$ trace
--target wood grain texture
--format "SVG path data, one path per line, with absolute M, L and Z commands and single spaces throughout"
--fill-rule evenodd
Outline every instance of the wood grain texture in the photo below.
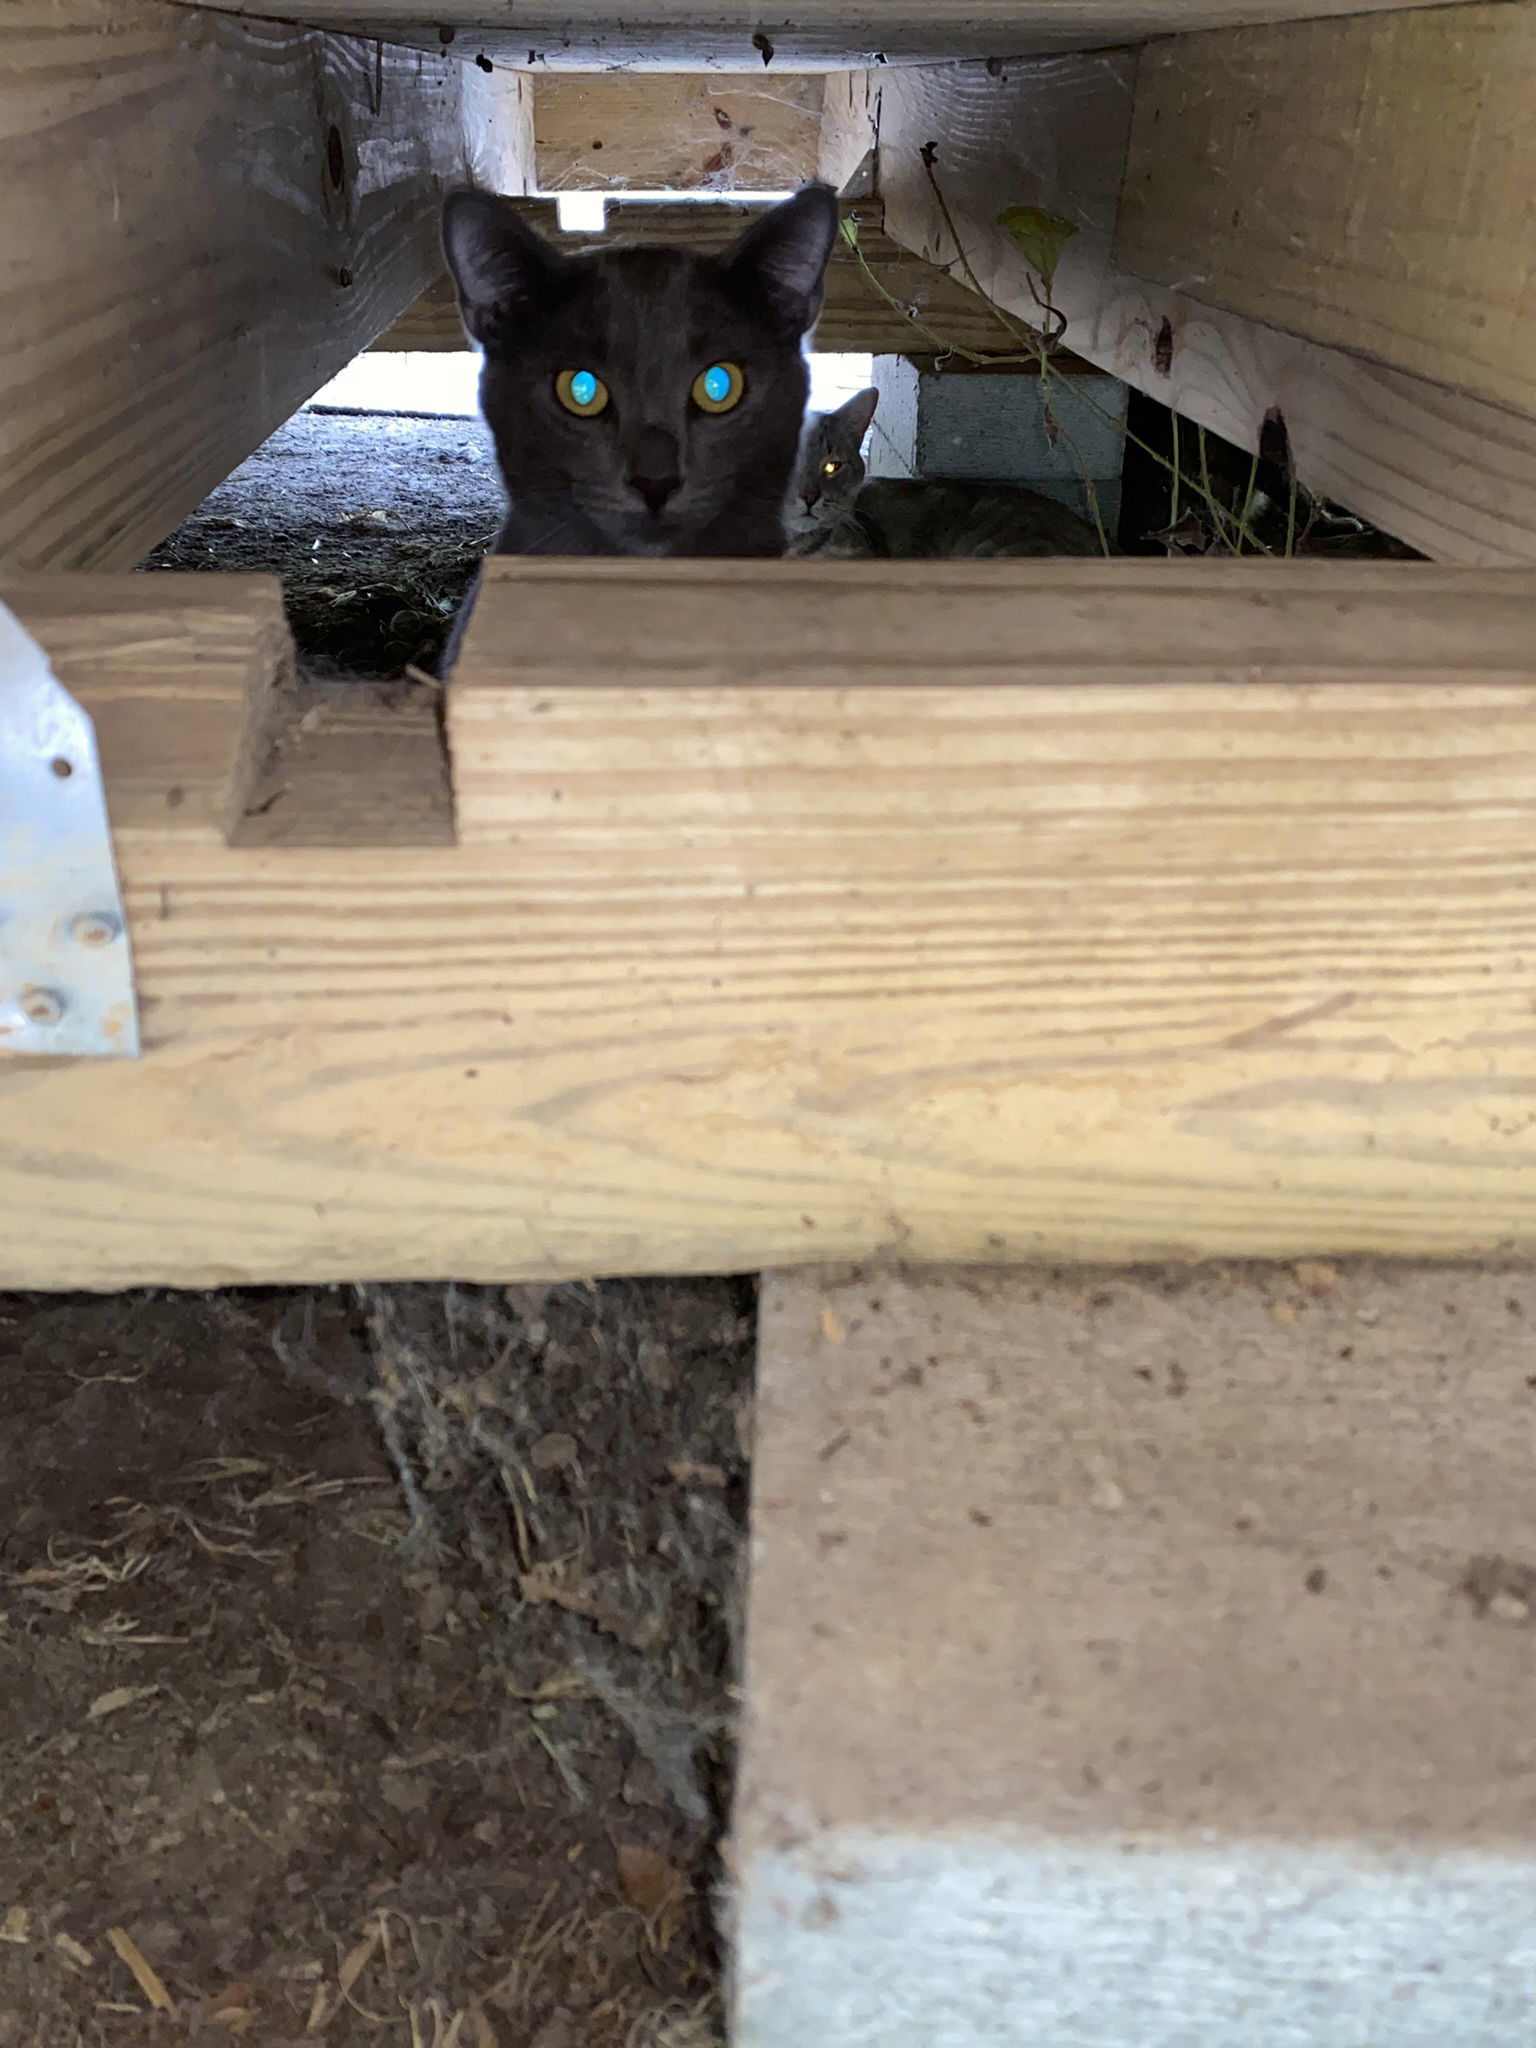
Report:
M 1521 411 L 1536 414 L 1536 99 L 1536 4 L 1474 6 L 1166 39 L 1146 49 L 1138 70 L 1130 153 L 1115 238 L 1115 259 L 1123 268 L 1223 307 Z
M 275 696 L 292 688 L 292 649 L 277 581 L 266 576 L 153 574 L 134 576 L 0 576 L 0 601 L 12 609 L 45 648 L 61 683 L 88 706 L 94 722 L 115 836 L 121 841 L 220 843 L 236 828 L 262 761 Z
M 1179 1273 L 768 1275 L 761 1295 L 745 1709 L 733 1848 L 736 2026 L 741 2046 L 1136 2048 L 1522 2047 L 1530 2004 L 1503 1959 L 1527 1941 L 1536 1850 L 1536 1789 L 1527 1770 L 1531 1641 L 1532 1273 L 1363 1264 L 1301 1274 L 1275 1267 Z
M 158 574 L 0 577 L 0 596 L 48 649 L 61 682 L 92 709 L 118 843 L 314 847 L 448 845 L 455 840 L 439 688 L 424 685 L 302 678 L 296 673 L 279 583 L 271 576 Z
M 823 89 L 819 75 L 776 75 L 761 67 L 748 75 L 535 75 L 531 82 L 537 186 L 543 193 L 575 189 L 699 192 L 788 192 L 817 174 Z
M 230 838 L 241 847 L 444 846 L 454 844 L 453 806 L 441 720 L 441 692 L 436 687 L 407 681 L 387 682 L 283 677 L 270 692 L 258 764 L 245 780 L 243 806 Z
M 0 568 L 129 567 L 418 292 L 436 269 L 438 185 L 463 167 L 458 66 L 443 59 L 143 0 L 10 0 L 0 15 L 0 291 L 7 313 L 0 349 Z
M 469 352 L 472 347 L 464 329 L 452 280 L 445 268 L 371 345 L 372 352 Z
M 1298 473 L 1307 484 L 1437 559 L 1491 565 L 1536 560 L 1536 423 L 1423 379 L 1362 361 L 1132 276 L 1112 261 L 1111 242 L 1130 127 L 1136 60 L 1131 52 L 1110 52 L 1004 66 L 996 75 L 980 64 L 888 71 L 881 78 L 879 178 L 888 232 L 918 254 L 953 268 L 956 254 L 920 152 L 936 144 L 935 174 L 984 291 L 1020 318 L 1037 317 L 1022 257 L 995 217 L 1006 204 L 1042 204 L 1079 224 L 1057 274 L 1053 297 L 1069 318 L 1067 345 L 1086 358 L 1242 446 L 1256 448 L 1267 416 L 1282 418 Z
M 736 0 L 663 0 L 616 15 L 609 0 L 524 0 L 513 13 L 501 0 L 443 0 L 428 10 L 421 0 L 283 0 L 285 16 L 336 32 L 401 41 L 437 52 L 444 27 L 455 30 L 454 54 L 503 64 L 578 71 L 695 69 L 747 71 L 771 65 L 786 71 L 1032 54 L 1133 42 L 1172 31 L 1361 12 L 1361 0 L 968 0 L 804 0 L 786 11 Z M 226 0 L 234 12 L 260 16 L 275 0 Z
M 510 194 L 524 194 L 534 189 L 533 82 L 530 74 L 497 66 L 487 71 L 469 62 L 457 65 L 467 180 L 480 188 Z
M 875 154 L 878 138 L 879 86 L 874 74 L 864 70 L 843 70 L 825 75 L 818 155 L 817 175 L 847 198 L 867 199 L 873 195 Z
M 119 833 L 147 1056 L 133 1068 L 25 1064 L 0 1072 L 0 1284 L 48 1286 L 732 1270 L 875 1254 L 988 1262 L 1364 1250 L 1457 1254 L 1536 1244 L 1536 665 L 1532 574 L 1393 565 L 539 563 L 493 562 L 450 698 L 458 846 L 368 844 L 364 820 L 339 848 L 223 846 L 172 831 Z M 179 743 L 177 692 L 146 698 L 133 727 L 141 761 Z
M 992 307 L 885 234 L 879 204 L 864 200 L 846 209 L 859 222 L 860 252 L 874 284 L 851 249 L 840 243 L 829 266 L 824 306 L 812 343 L 820 351 L 889 354 L 933 349 L 935 333 L 952 345 L 984 350 L 1013 349 L 1013 340 Z M 702 251 L 723 248 L 755 215 L 751 205 L 620 202 L 610 203 L 604 240 L 669 243 Z M 464 350 L 467 346 L 451 282 L 444 272 L 374 345 L 378 350 Z M 560 232 L 553 199 L 523 199 L 518 210 L 555 243 L 575 249 L 595 246 L 598 237 Z

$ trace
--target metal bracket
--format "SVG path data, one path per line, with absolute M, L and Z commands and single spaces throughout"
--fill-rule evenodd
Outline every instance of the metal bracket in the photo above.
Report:
M 116 871 L 93 722 L 53 675 L 48 658 L 11 612 L 0 603 L 0 1059 L 16 1054 L 136 1057 L 139 1051 L 138 1016 L 127 926 Z

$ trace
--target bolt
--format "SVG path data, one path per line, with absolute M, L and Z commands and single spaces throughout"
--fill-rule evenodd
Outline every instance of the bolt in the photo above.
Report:
M 67 1006 L 65 999 L 58 991 L 34 985 L 24 988 L 20 993 L 19 1006 L 24 1016 L 34 1025 L 50 1026 L 60 1022 Z
M 69 924 L 69 934 L 77 943 L 95 949 L 106 947 L 116 941 L 122 934 L 122 922 L 114 912 L 91 912 L 78 914 Z

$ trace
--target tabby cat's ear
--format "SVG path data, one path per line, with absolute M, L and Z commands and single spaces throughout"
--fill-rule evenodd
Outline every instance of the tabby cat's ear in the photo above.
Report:
M 565 266 L 564 259 L 499 196 L 468 188 L 448 194 L 443 208 L 443 246 L 454 279 L 466 328 L 483 345 L 516 324 L 519 315 L 548 294 Z
M 755 222 L 723 259 L 728 275 L 754 299 L 777 327 L 801 337 L 815 324 L 822 302 L 824 273 L 838 233 L 838 205 L 831 186 L 810 183 Z
M 878 389 L 871 387 L 860 392 L 846 402 L 838 411 L 839 422 L 846 427 L 851 438 L 861 444 L 873 420 L 879 401 Z

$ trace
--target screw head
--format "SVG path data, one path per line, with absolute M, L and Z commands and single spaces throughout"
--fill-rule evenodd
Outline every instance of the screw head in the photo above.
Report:
M 84 912 L 73 918 L 69 926 L 69 934 L 77 943 L 95 949 L 103 948 L 115 942 L 122 934 L 122 922 L 114 912 Z
M 20 991 L 19 1006 L 23 1014 L 33 1025 L 50 1026 L 61 1022 L 67 1006 L 66 1000 L 60 992 L 44 987 L 33 985 Z

